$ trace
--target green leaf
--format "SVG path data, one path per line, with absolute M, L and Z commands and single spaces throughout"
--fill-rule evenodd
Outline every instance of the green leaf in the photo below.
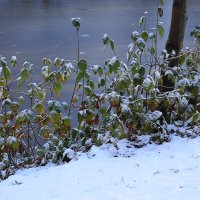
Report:
M 5 57 L 0 57 L 1 64 L 3 67 L 7 66 L 7 61 Z
M 49 139 L 50 137 L 51 130 L 46 126 L 45 126 L 41 128 L 41 134 L 45 139 Z
M 133 80 L 134 86 L 141 85 L 143 81 L 143 77 L 140 76 L 139 73 L 136 73 L 133 78 Z
M 103 39 L 103 44 L 106 45 L 108 44 L 110 40 L 108 35 L 106 34 L 104 34 Z
M 24 116 L 19 114 L 16 116 L 16 124 L 21 124 L 23 122 L 24 118 Z
M 102 67 L 99 66 L 97 70 L 99 76 L 102 77 L 103 73 L 103 71 Z
M 83 120 L 84 118 L 83 112 L 81 112 L 79 111 L 77 116 L 78 120 L 79 125 Z
M 71 119 L 68 117 L 66 116 L 62 118 L 62 123 L 63 121 L 64 126 L 69 127 L 71 126 Z
M 196 123 L 200 121 L 200 115 L 197 111 L 192 117 L 192 123 Z
M 87 61 L 83 59 L 78 62 L 78 68 L 81 70 L 79 71 L 85 72 L 87 68 Z
M 79 83 L 80 81 L 84 76 L 85 75 L 81 72 L 79 72 L 76 77 L 76 83 Z
M 88 81 L 89 81 L 90 77 L 90 76 L 87 70 L 86 71 L 84 74 L 85 79 Z
M 150 51 L 153 56 L 156 52 L 155 48 L 151 47 Z
M 142 16 L 139 21 L 139 26 L 141 26 L 145 24 L 146 20 L 146 16 Z
M 27 94 L 30 98 L 31 97 L 38 98 L 38 90 L 34 89 L 30 89 Z
M 110 45 L 112 50 L 114 51 L 115 48 L 115 44 L 113 40 L 110 40 Z
M 46 95 L 46 90 L 44 88 L 43 90 L 39 92 L 39 96 L 44 103 Z
M 84 89 L 87 96 L 91 96 L 92 94 L 92 90 L 89 86 L 85 86 Z
M 44 105 L 41 103 L 37 103 L 34 107 L 35 111 L 37 111 L 40 115 L 44 113 Z
M 52 65 L 52 61 L 50 59 L 44 58 L 43 60 L 43 64 L 48 66 L 50 68 Z
M 187 55 L 183 54 L 180 56 L 179 63 L 181 65 L 183 65 L 184 61 L 185 63 L 186 56 Z
M 61 120 L 61 114 L 55 110 L 52 110 L 50 113 L 50 118 L 51 122 L 55 123 L 55 124 L 60 122 Z
M 141 33 L 141 37 L 144 39 L 145 43 L 148 39 L 148 32 L 144 31 Z
M 190 88 L 190 89 L 192 96 L 198 96 L 199 92 L 199 87 L 197 85 Z
M 24 104 L 24 100 L 23 96 L 20 96 L 18 101 L 19 103 L 19 105 L 23 105 Z
M 3 91 L 4 91 L 2 87 L 0 87 L 0 100 L 3 96 Z
M 57 81 L 58 82 L 63 83 L 64 82 L 64 78 L 63 74 L 59 71 L 60 72 L 57 72 L 55 76 Z
M 23 82 L 27 80 L 29 76 L 29 72 L 27 68 L 23 68 L 21 71 L 21 82 Z
M 163 9 L 160 7 L 158 7 L 157 11 L 159 16 L 162 17 L 163 15 Z
M 135 31 L 133 31 L 131 35 L 131 39 L 134 41 L 136 41 L 137 40 L 139 36 L 139 32 Z
M 71 19 L 72 23 L 72 24 L 74 27 L 74 29 L 75 27 L 78 31 L 80 27 L 80 18 L 76 17 L 77 18 L 73 18 Z
M 42 66 L 41 73 L 43 77 L 43 78 L 47 78 L 49 75 L 50 71 L 50 67 L 48 66 L 44 66 L 43 68 Z
M 106 107 L 103 106 L 99 108 L 99 111 L 103 118 L 104 116 L 104 118 L 108 115 Z
M 147 92 L 148 92 L 155 87 L 155 85 L 153 81 L 150 77 L 146 77 L 143 82 L 143 87 L 146 93 Z
M 72 135 L 72 139 L 78 138 L 77 137 L 78 133 L 79 135 L 79 130 L 77 128 L 73 128 L 72 130 L 71 137 Z
M 145 68 L 142 66 L 141 66 L 138 72 L 139 72 L 140 76 L 142 76 L 142 78 L 145 74 Z
M 100 78 L 98 82 L 98 87 L 104 87 L 105 85 L 105 79 L 104 78 Z
M 22 83 L 18 83 L 17 86 L 19 92 L 21 89 Z
M 161 5 L 163 6 L 165 2 L 165 0 L 159 0 Z
M 164 35 L 164 29 L 162 25 L 160 24 L 158 24 L 157 27 L 158 32 L 160 37 L 162 38 Z
M 53 87 L 53 93 L 57 96 L 55 97 L 60 98 L 60 94 L 62 87 L 60 83 L 56 82 L 54 82 Z
M 14 67 L 15 67 L 17 63 L 17 59 L 16 56 L 12 56 L 11 59 L 11 66 Z
M 4 120 L 5 116 L 2 114 L 0 114 L 0 123 L 2 124 Z
M 93 92 L 94 88 L 95 90 L 95 85 L 93 81 L 89 81 L 91 82 L 89 84 Z
M 5 65 L 4 67 L 3 65 L 3 70 L 6 81 L 7 80 L 10 78 L 11 74 L 11 72 L 9 68 Z
M 143 51 L 146 45 L 145 40 L 143 38 L 139 37 L 136 41 L 136 43 L 138 47 L 141 51 Z
M 118 69 L 120 65 L 120 63 L 119 59 L 115 56 L 116 57 L 111 58 L 108 64 L 108 65 L 110 69 L 109 68 L 110 73 L 115 72 L 113 73 L 117 73 Z
M 19 141 L 15 138 L 17 140 L 11 141 L 13 142 L 9 144 L 12 150 L 16 152 L 17 150 L 18 152 L 20 144 Z
M 55 66 L 58 67 L 61 65 L 61 59 L 59 58 L 55 58 L 54 63 Z

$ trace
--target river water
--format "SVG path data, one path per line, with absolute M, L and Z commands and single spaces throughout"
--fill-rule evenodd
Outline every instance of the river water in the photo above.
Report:
M 81 17 L 81 27 L 80 31 L 81 37 L 81 57 L 87 59 L 90 64 L 101 64 L 108 55 L 103 50 L 102 37 L 104 33 L 108 33 L 116 42 L 116 51 L 120 58 L 125 59 L 127 46 L 130 41 L 130 35 L 133 29 L 133 24 L 138 24 L 139 17 L 143 15 L 144 11 L 148 11 L 148 21 L 149 27 L 155 27 L 155 22 L 156 0 L 28 0 L 0 0 L 0 55 L 10 58 L 13 54 L 17 56 L 20 64 L 27 60 L 33 62 L 37 68 L 41 68 L 41 61 L 43 57 L 47 57 L 52 58 L 59 57 L 67 59 L 76 59 L 77 48 L 75 31 L 72 26 L 70 19 L 73 17 Z M 187 46 L 191 46 L 192 41 L 189 35 L 191 29 L 196 25 L 200 24 L 200 0 L 189 0 L 189 18 L 187 26 L 185 44 Z M 165 36 L 161 41 L 160 48 L 164 47 L 169 28 L 171 11 L 172 0 L 166 0 L 164 11 L 164 16 L 161 20 L 165 23 Z

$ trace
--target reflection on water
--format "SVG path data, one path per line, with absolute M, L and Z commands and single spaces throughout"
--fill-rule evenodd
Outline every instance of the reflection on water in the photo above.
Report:
M 149 23 L 151 27 L 155 25 L 155 0 L 69 0 L 36 0 L 32 1 L 22 0 L 0 0 L 0 54 L 9 57 L 16 55 L 21 62 L 27 60 L 39 65 L 42 58 L 46 56 L 52 58 L 57 56 L 70 59 L 76 58 L 76 36 L 70 21 L 71 17 L 77 16 L 81 17 L 81 57 L 87 58 L 90 63 L 101 63 L 105 56 L 101 39 L 104 33 L 108 33 L 116 42 L 117 48 L 117 52 L 120 57 L 125 58 L 125 51 L 130 40 L 130 34 L 132 30 L 131 24 L 138 23 L 138 20 L 145 10 L 149 12 Z M 187 28 L 186 45 L 192 42 L 189 36 L 189 30 L 199 23 L 200 9 L 200 5 L 199 0 L 189 0 L 189 19 Z M 167 0 L 165 7 L 165 14 L 162 20 L 166 27 L 166 36 L 167 34 L 170 22 L 171 6 L 172 0 Z M 160 47 L 163 48 L 166 37 L 160 43 Z

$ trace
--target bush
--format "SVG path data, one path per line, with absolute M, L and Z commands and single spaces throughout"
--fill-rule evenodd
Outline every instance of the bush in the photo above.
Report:
M 199 90 L 200 86 L 199 61 L 199 53 L 200 29 L 198 25 L 192 32 L 197 44 L 192 48 L 188 48 L 181 55 L 179 65 L 172 68 L 168 66 L 169 61 L 175 56 L 174 52 L 170 55 L 163 49 L 159 54 L 157 46 L 160 39 L 164 34 L 164 29 L 161 23 L 157 21 L 157 28 L 146 31 L 147 12 L 139 21 L 140 29 L 131 33 L 131 42 L 128 46 L 127 61 L 123 62 L 116 55 L 114 42 L 106 33 L 103 38 L 103 44 L 113 51 L 113 57 L 106 60 L 103 66 L 98 65 L 90 66 L 85 59 L 79 59 L 79 53 L 77 61 L 57 58 L 53 61 L 47 58 L 42 59 L 44 65 L 41 69 L 41 81 L 33 82 L 34 65 L 28 62 L 24 63 L 22 67 L 18 65 L 17 59 L 14 55 L 9 63 L 5 57 L 0 57 L 0 97 L 1 101 L 0 124 L 0 161 L 1 179 L 5 178 L 16 169 L 22 166 L 45 165 L 49 159 L 55 163 L 62 161 L 69 160 L 66 156 L 66 152 L 83 151 L 88 151 L 93 144 L 100 145 L 106 142 L 112 142 L 112 138 L 126 138 L 137 143 L 137 137 L 146 134 L 151 134 L 151 142 L 161 143 L 170 140 L 171 129 L 169 124 L 173 124 L 179 134 L 182 126 L 195 131 L 200 120 L 200 107 Z M 161 88 L 165 87 L 162 82 L 161 70 L 165 70 L 165 75 L 176 84 L 173 90 L 168 92 L 162 92 Z M 61 94 L 71 78 L 74 84 L 70 100 L 66 102 L 61 98 Z M 79 44 L 80 18 L 72 18 L 72 24 L 77 32 L 78 46 Z M 13 68 L 17 68 L 20 72 L 16 75 L 12 75 Z M 162 17 L 162 8 L 158 8 L 158 16 Z M 192 135 L 188 130 L 180 134 Z

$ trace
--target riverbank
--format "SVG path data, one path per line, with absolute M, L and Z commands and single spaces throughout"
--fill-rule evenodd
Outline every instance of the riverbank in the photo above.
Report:
M 178 200 L 198 200 L 200 193 L 200 138 L 190 139 L 177 137 L 173 136 L 171 142 L 160 145 L 152 144 L 140 149 L 132 149 L 128 148 L 128 141 L 121 142 L 119 150 L 117 150 L 111 145 L 104 146 L 100 148 L 94 147 L 89 153 L 77 155 L 77 159 L 69 163 L 58 166 L 51 165 L 44 167 L 20 170 L 14 175 L 4 181 L 0 182 L 0 188 L 1 200 L 21 200 L 25 199 L 34 200 L 38 199 L 43 200 L 67 200 L 121 200 L 167 200 L 171 199 Z

